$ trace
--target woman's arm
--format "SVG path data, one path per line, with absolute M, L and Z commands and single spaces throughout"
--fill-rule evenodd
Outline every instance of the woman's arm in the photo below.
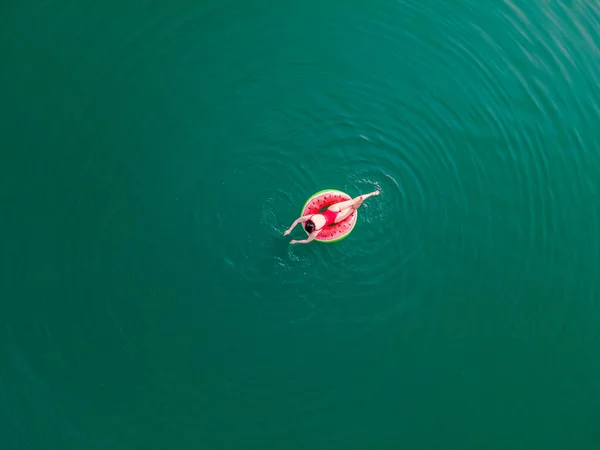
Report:
M 303 223 L 309 220 L 311 216 L 312 215 L 305 215 L 307 216 L 303 216 L 295 220 L 293 224 L 291 225 L 289 229 L 284 232 L 284 236 L 287 236 L 293 229 L 298 223 Z
M 290 241 L 290 244 L 305 244 L 310 242 L 315 239 L 320 232 L 322 230 L 318 230 L 311 233 L 307 239 L 298 241 L 299 240 L 294 240 Z

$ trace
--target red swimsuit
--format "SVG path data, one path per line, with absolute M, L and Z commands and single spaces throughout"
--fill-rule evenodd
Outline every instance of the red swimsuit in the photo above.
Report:
M 338 212 L 332 211 L 328 209 L 320 213 L 318 213 L 324 216 L 326 220 L 326 222 L 321 228 L 317 229 L 320 230 L 326 227 L 327 226 L 335 223 L 335 220 L 340 212 Z M 312 218 L 315 214 L 311 215 L 311 220 L 313 219 Z

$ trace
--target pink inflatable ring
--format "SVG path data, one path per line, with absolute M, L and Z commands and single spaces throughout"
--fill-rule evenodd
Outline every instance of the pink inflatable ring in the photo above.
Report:
M 301 216 L 319 213 L 331 205 L 340 202 L 353 199 L 347 194 L 338 190 L 328 189 L 317 192 L 312 195 L 306 202 L 302 210 Z M 339 241 L 348 236 L 355 226 L 357 218 L 357 211 L 355 211 L 342 221 L 325 227 L 314 240 L 321 242 L 330 243 Z

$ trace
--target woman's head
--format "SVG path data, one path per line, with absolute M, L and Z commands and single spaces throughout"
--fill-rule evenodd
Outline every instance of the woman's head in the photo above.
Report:
M 315 225 L 313 221 L 312 220 L 308 220 L 305 224 L 305 229 L 308 233 L 312 233 L 314 231 L 315 227 Z

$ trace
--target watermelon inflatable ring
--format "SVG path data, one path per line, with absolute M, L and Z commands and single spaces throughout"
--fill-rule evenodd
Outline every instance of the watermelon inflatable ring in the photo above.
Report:
M 330 189 L 326 189 L 318 192 L 314 194 L 307 200 L 302 209 L 301 216 L 320 213 L 330 205 L 353 199 L 349 195 L 341 191 Z M 355 226 L 357 219 L 357 212 L 356 210 L 342 221 L 328 226 L 322 229 L 315 239 L 317 241 L 327 243 L 331 243 L 339 241 L 343 239 L 349 235 Z M 303 225 L 304 231 L 309 234 L 306 230 Z

